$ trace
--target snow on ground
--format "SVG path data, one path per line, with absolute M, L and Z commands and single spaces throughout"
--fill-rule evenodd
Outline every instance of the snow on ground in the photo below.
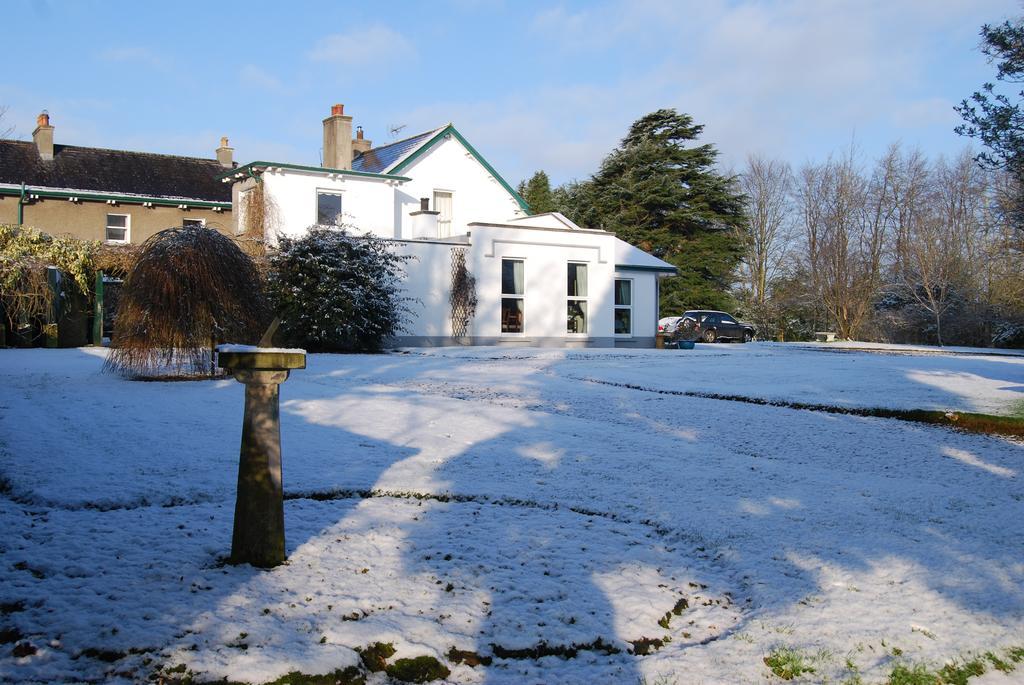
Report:
M 815 663 L 813 680 L 846 678 L 849 658 L 870 682 L 883 681 L 896 660 L 932 662 L 1024 643 L 1024 452 L 1019 442 L 915 424 L 651 392 L 647 389 L 700 391 L 852 406 L 920 407 L 1012 413 L 1024 395 L 1024 360 L 1006 356 L 840 353 L 762 343 L 704 346 L 691 351 L 457 349 L 370 356 L 315 355 L 281 387 L 289 564 L 268 572 L 222 565 L 229 546 L 243 390 L 234 380 L 164 383 L 130 382 L 100 373 L 102 350 L 0 350 L 0 471 L 9 492 L 0 501 L 0 628 L 34 645 L 36 654 L 14 657 L 11 644 L 0 645 L 0 681 L 144 680 L 157 665 L 184 664 L 205 677 L 264 682 L 293 670 L 323 673 L 358 662 L 353 647 L 394 641 L 398 658 L 429 654 L 443 660 L 451 647 L 485 654 L 538 647 L 579 647 L 576 658 L 497 658 L 490 667 L 452 666 L 452 682 L 760 682 L 769 675 L 762 658 L 780 646 L 798 649 Z M 628 653 L 642 638 L 672 640 L 646 657 Z

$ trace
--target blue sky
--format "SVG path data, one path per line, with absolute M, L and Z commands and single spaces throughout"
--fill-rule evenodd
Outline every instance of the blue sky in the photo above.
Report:
M 842 0 L 644 2 L 627 0 L 552 3 L 509 0 L 436 0 L 432 2 L 74 2 L 10 0 L 5 5 L 5 67 L 0 74 L 0 105 L 8 108 L 0 129 L 14 125 L 14 137 L 29 139 L 39 110 L 49 110 L 57 142 L 211 157 L 221 135 L 229 135 L 237 159 L 319 164 L 322 119 L 338 101 L 377 145 L 391 140 L 390 127 L 405 125 L 400 137 L 452 121 L 512 184 L 541 167 L 557 182 L 589 176 L 637 117 L 660 107 L 676 107 L 706 125 L 704 139 L 720 148 L 722 166 L 738 169 L 750 152 L 781 158 L 799 166 L 855 143 L 867 161 L 896 140 L 932 155 L 957 153 L 966 143 L 951 131 L 959 119 L 951 107 L 995 74 L 977 49 L 979 25 L 1024 13 L 1020 4 L 1005 0 Z

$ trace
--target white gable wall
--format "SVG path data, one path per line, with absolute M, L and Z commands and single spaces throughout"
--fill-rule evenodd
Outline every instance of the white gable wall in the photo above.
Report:
M 322 190 L 341 194 L 344 222 L 354 227 L 351 233 L 359 235 L 370 233 L 387 238 L 396 237 L 395 182 L 373 178 L 344 175 L 327 175 L 322 173 L 285 169 L 279 170 L 268 170 L 262 174 L 265 191 L 276 204 L 279 216 L 278 234 L 290 237 L 297 237 L 305 234 L 308 228 L 317 223 L 317 193 Z
M 408 213 L 418 210 L 420 198 L 430 198 L 432 210 L 434 190 L 453 192 L 453 212 L 452 235 L 465 235 L 468 223 L 482 221 L 502 221 L 525 214 L 515 199 L 454 136 L 449 134 L 448 138 L 442 139 L 400 172 L 402 176 L 410 177 L 412 181 L 404 182 L 397 190 L 397 201 L 401 206 L 401 237 L 412 238 L 412 223 Z

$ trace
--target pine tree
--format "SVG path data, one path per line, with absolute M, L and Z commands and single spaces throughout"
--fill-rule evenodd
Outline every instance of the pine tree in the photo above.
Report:
M 660 109 L 635 122 L 618 148 L 605 158 L 599 171 L 588 181 L 572 184 L 561 189 L 568 199 L 570 217 L 583 226 L 602 228 L 678 267 L 680 275 L 661 281 L 661 311 L 666 315 L 696 308 L 729 309 L 735 304 L 728 293 L 742 251 L 734 229 L 744 224 L 743 203 L 736 179 L 722 175 L 714 168 L 718 152 L 709 144 L 690 146 L 704 130 L 690 116 L 671 109 Z
M 529 206 L 531 214 L 539 214 L 548 212 L 559 211 L 555 200 L 548 175 L 541 169 L 535 173 L 529 180 L 520 182 L 518 189 L 520 194 Z

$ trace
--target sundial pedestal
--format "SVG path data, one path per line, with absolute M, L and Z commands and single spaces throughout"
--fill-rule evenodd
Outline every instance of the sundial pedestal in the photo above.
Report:
M 287 379 L 291 369 L 305 368 L 305 353 L 301 351 L 252 348 L 243 350 L 238 346 L 220 346 L 219 351 L 219 366 L 228 370 L 234 378 L 245 385 L 245 405 L 239 463 L 237 491 L 230 563 L 269 568 L 283 563 L 286 558 L 285 547 L 279 400 L 279 385 Z

